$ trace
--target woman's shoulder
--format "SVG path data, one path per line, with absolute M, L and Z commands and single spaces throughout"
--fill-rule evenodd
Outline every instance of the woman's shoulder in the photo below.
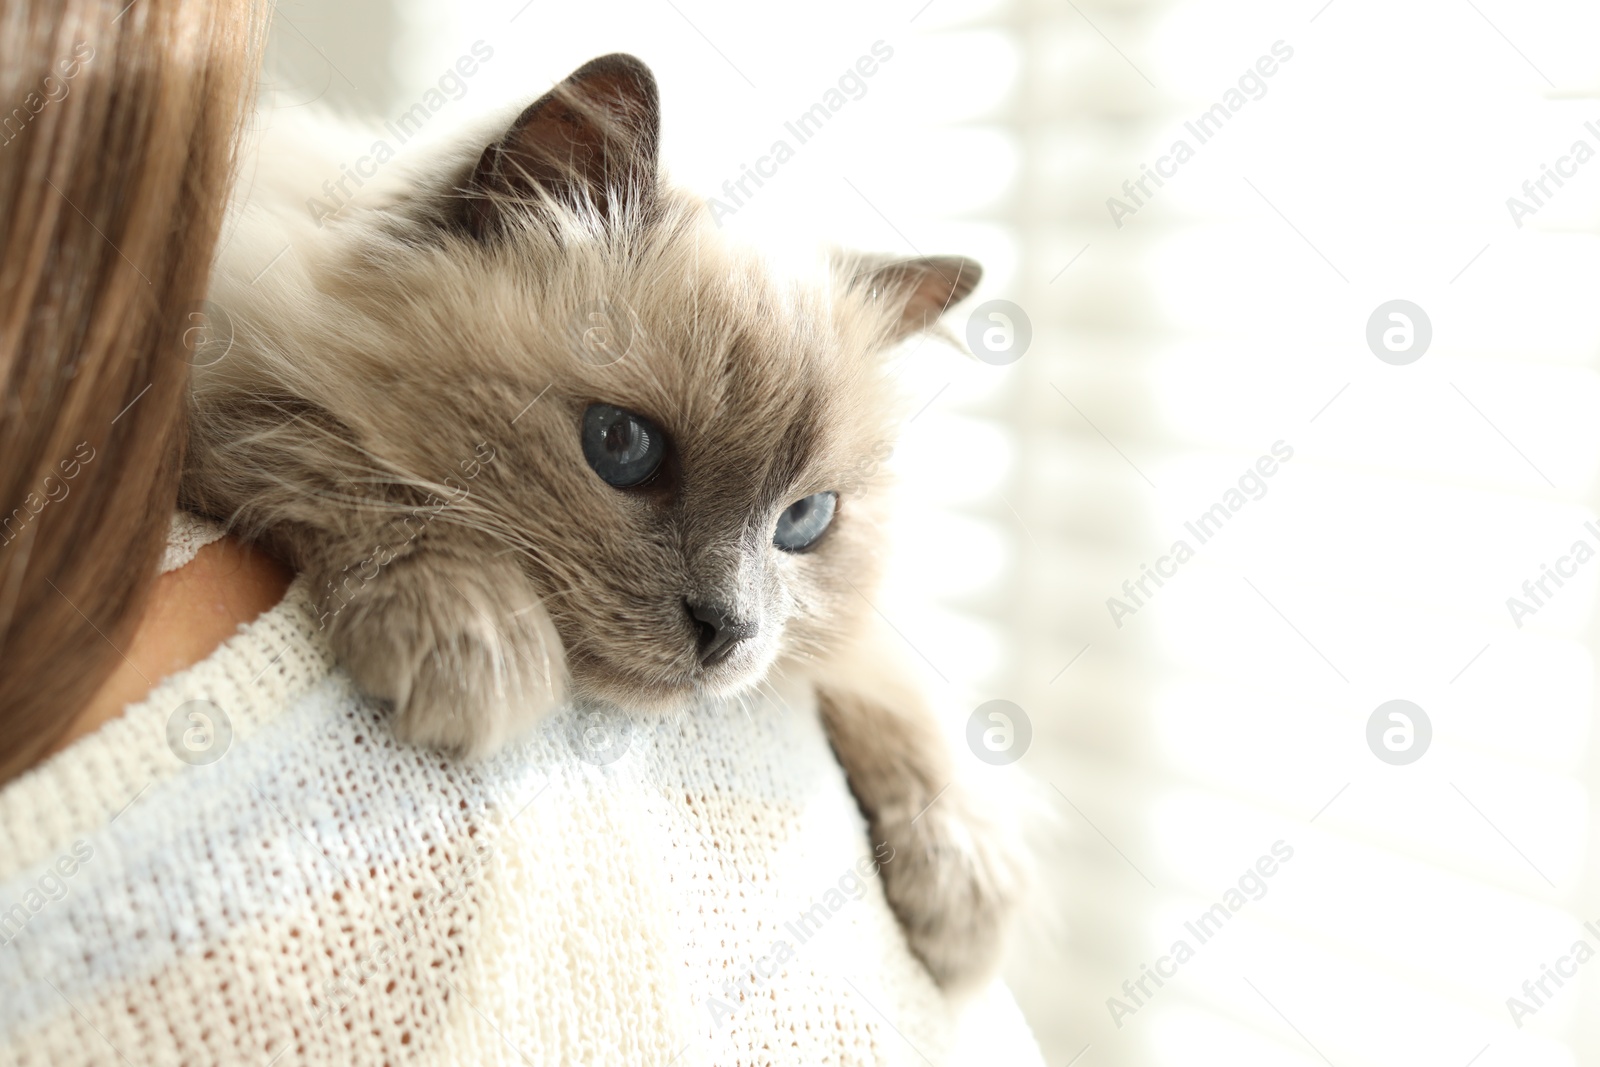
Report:
M 180 512 L 174 515 L 159 573 L 130 636 L 120 645 L 112 644 L 119 657 L 83 706 L 73 711 L 47 756 L 73 745 L 122 716 L 128 707 L 145 702 L 160 681 L 205 661 L 221 645 L 236 637 L 239 629 L 269 611 L 283 599 L 293 576 L 280 562 L 254 546 L 225 535 L 224 530 L 208 521 Z
M 334 657 L 317 630 L 310 589 L 297 580 L 277 604 L 265 610 L 192 664 L 158 681 L 146 695 L 0 789 L 0 879 L 32 865 L 74 837 L 106 827 L 137 798 L 190 768 L 219 760 L 235 743 L 260 729 L 333 671 Z

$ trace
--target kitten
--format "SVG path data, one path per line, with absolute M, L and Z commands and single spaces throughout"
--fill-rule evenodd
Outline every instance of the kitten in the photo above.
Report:
M 781 282 L 754 256 L 719 241 L 702 202 L 663 183 L 658 172 L 659 115 L 654 77 L 637 58 L 617 54 L 593 60 L 495 132 L 452 140 L 423 171 L 378 175 L 364 199 L 328 220 L 302 206 L 304 164 L 285 179 L 259 173 L 217 269 L 212 296 L 232 320 L 232 351 L 196 371 L 185 505 L 225 519 L 311 575 L 331 648 L 360 687 L 392 705 L 400 737 L 470 755 L 491 751 L 571 694 L 634 708 L 683 708 L 698 698 L 741 693 L 778 671 L 813 683 L 827 731 L 875 839 L 895 850 L 881 876 L 912 948 L 944 987 L 967 987 L 991 973 L 1024 876 L 1012 830 L 963 782 L 929 707 L 875 641 L 868 599 L 882 555 L 885 478 L 871 459 L 886 454 L 896 427 L 886 352 L 973 290 L 980 268 L 966 258 L 836 255 L 822 284 Z M 293 131 L 298 154 L 325 132 Z

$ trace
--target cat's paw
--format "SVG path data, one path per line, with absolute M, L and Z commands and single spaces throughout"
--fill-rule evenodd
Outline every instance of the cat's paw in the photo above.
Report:
M 403 740 L 471 756 L 485 755 L 529 729 L 563 698 L 564 660 L 558 636 L 530 581 L 511 563 L 491 557 L 458 558 L 423 551 L 387 565 L 369 580 L 352 582 L 346 572 L 324 592 L 321 615 L 337 658 L 363 690 L 393 705 L 395 733 Z
M 991 810 L 985 800 L 958 781 L 924 800 L 925 810 L 897 805 L 894 812 L 882 812 L 873 827 L 875 836 L 894 850 L 879 869 L 888 901 L 905 931 L 908 943 L 942 989 L 965 992 L 991 976 L 997 968 L 1011 921 L 1019 908 L 1029 882 L 1031 867 L 1019 836 Z

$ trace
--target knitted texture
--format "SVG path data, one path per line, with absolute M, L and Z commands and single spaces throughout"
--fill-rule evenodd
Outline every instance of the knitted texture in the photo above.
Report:
M 200 549 L 225 535 L 225 530 L 219 525 L 209 520 L 180 510 L 174 513 L 164 554 L 157 571 L 162 574 L 177 569 L 191 561 Z
M 0 1064 L 680 1064 L 1040 1063 L 1037 1050 L 1008 993 L 998 985 L 957 1012 L 911 956 L 882 894 L 862 821 L 807 695 L 775 693 L 664 718 L 569 706 L 524 742 L 488 761 L 470 765 L 394 741 L 382 711 L 356 693 L 319 636 L 308 590 L 298 581 L 280 603 L 195 667 L 161 682 L 146 701 L 0 790 Z

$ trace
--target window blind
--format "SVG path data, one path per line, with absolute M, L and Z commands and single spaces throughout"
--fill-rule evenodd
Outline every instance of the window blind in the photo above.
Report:
M 1093 1064 L 1574 1064 L 1600 1061 L 1600 968 L 1577 960 L 1600 946 L 1594 830 L 1593 664 L 1595 573 L 1574 560 L 1595 516 L 1595 182 L 1573 158 L 1578 139 L 1596 148 L 1593 60 L 1572 47 L 1595 17 L 1573 5 L 1073 3 L 1016 5 L 1003 15 L 1021 50 L 1021 80 L 1007 122 L 1022 152 L 1021 176 L 997 215 L 1019 242 L 1013 297 L 1033 318 L 1035 345 L 1013 370 L 999 418 L 1016 461 L 991 511 L 1017 552 L 997 598 L 1006 654 L 995 681 L 1034 717 L 1037 742 L 1019 766 L 1049 785 L 1060 822 L 1045 884 L 1056 922 L 1051 936 L 1025 940 L 1012 980 L 1053 1062 Z M 1507 201 L 1559 163 L 1568 174 L 1521 223 Z M 1528 580 L 1543 603 L 1530 615 L 1509 608 Z M 1385 745 L 1416 747 L 1424 718 L 1432 736 L 1414 763 Z M 1376 313 L 1398 299 L 1422 310 L 1400 321 Z

